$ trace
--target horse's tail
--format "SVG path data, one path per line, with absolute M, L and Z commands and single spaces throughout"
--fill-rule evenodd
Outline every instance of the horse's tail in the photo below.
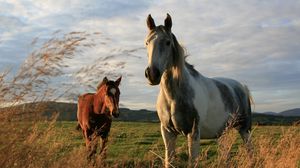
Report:
M 246 115 L 248 119 L 247 118 L 248 131 L 252 130 L 251 129 L 252 123 L 252 110 L 251 105 L 255 106 L 254 105 L 254 100 L 247 86 L 245 85 L 244 84 L 244 89 L 246 96 L 247 108 L 245 109 Z
M 251 106 L 252 104 L 255 108 L 255 105 L 254 100 L 249 90 L 247 85 L 244 85 L 244 89 L 246 94 L 247 99 L 250 111 L 249 110 L 250 115 L 252 113 Z

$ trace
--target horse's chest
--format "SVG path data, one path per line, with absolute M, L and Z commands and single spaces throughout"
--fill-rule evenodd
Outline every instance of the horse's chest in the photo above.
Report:
M 90 116 L 89 122 L 92 130 L 96 132 L 96 134 L 101 136 L 103 137 L 107 137 L 110 130 L 112 121 L 111 118 L 105 115 L 95 115 L 91 117 Z
M 195 124 L 198 124 L 199 118 L 198 114 L 192 103 L 190 102 L 179 99 L 180 100 L 172 101 L 168 102 L 170 103 L 166 103 L 162 106 L 158 107 L 158 114 L 162 124 L 167 130 L 179 133 L 186 135 L 189 133 L 191 133 Z

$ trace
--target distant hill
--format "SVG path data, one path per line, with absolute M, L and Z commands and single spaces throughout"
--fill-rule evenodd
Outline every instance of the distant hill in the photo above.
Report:
M 278 113 L 274 112 L 263 112 L 262 114 L 272 115 L 277 116 L 282 116 L 289 117 L 296 116 L 300 117 L 300 108 L 296 108 L 294 109 L 286 110 Z
M 300 118 L 300 108 L 294 108 L 296 109 L 292 109 L 281 112 L 279 114 L 283 116 L 299 116 Z
M 57 118 L 57 120 L 62 121 L 76 121 L 77 119 L 77 104 L 73 103 L 54 102 L 50 101 L 49 102 L 29 103 L 27 103 L 15 106 L 14 107 L 0 108 L 0 112 L 9 111 L 14 111 L 15 115 L 14 116 L 18 117 L 23 114 L 34 114 L 38 113 L 43 110 L 43 116 L 47 118 L 51 118 L 55 113 L 59 114 Z M 113 120 L 128 121 L 137 121 L 154 122 L 158 122 L 158 117 L 156 112 L 143 109 L 139 110 L 131 110 L 127 108 L 120 108 L 120 116 Z M 29 118 L 33 115 L 23 115 L 21 119 L 31 119 Z
M 252 123 L 255 125 L 291 125 L 300 122 L 300 117 L 294 116 L 289 116 L 273 115 L 262 113 L 252 113 Z
M 263 112 L 263 114 L 270 115 L 278 115 L 280 113 L 272 112 Z
M 131 110 L 127 108 L 120 108 L 120 116 L 115 120 L 126 121 L 137 121 L 154 122 L 158 122 L 159 120 L 158 116 L 156 112 L 157 111 L 152 111 L 144 109 L 138 110 Z
M 23 112 L 33 111 L 37 108 L 42 107 L 43 111 L 43 116 L 49 118 L 55 113 L 59 113 L 57 120 L 62 121 L 77 121 L 77 104 L 73 103 L 51 102 L 42 102 L 40 103 L 30 103 L 19 105 L 14 107 L 14 110 L 17 111 Z M 300 122 L 300 109 L 298 108 L 284 111 L 280 113 L 269 112 L 267 113 L 253 113 L 252 118 L 253 124 L 264 125 L 290 125 L 295 122 Z M 120 117 L 113 120 L 126 121 L 132 121 L 155 122 L 159 121 L 156 111 L 152 111 L 144 109 L 138 110 L 133 110 L 126 108 L 120 108 Z M 9 109 L 7 108 L 1 108 L 0 112 Z

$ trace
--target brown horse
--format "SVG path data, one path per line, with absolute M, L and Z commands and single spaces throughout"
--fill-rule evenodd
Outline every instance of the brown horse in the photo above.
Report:
M 105 155 L 106 143 L 108 139 L 108 133 L 109 133 L 112 121 L 112 116 L 117 117 L 119 116 L 119 100 L 120 92 L 118 87 L 121 81 L 121 76 L 115 81 L 108 80 L 105 76 L 102 82 L 98 85 L 96 93 L 87 93 L 79 96 L 78 103 L 77 117 L 78 121 L 78 125 L 81 127 L 88 151 L 88 160 L 95 154 L 97 150 L 98 138 L 100 135 L 102 142 L 101 148 L 100 153 Z

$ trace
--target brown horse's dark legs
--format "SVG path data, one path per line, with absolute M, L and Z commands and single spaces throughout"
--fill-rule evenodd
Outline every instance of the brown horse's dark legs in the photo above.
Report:
M 108 138 L 101 138 L 101 148 L 100 153 L 105 159 L 106 155 L 106 148 L 107 150 L 106 146 L 107 142 L 108 142 Z
M 86 147 L 88 148 L 90 146 L 90 142 L 91 140 L 88 134 L 88 131 L 87 130 L 83 130 L 83 134 L 85 139 Z
M 92 140 L 90 145 L 91 147 L 91 154 L 94 155 L 97 153 L 98 139 L 98 137 L 97 136 L 93 134 L 92 136 Z
M 84 133 L 86 145 L 88 156 L 87 154 L 87 158 L 89 161 L 92 160 L 92 159 L 96 152 L 97 148 L 97 138 L 95 138 L 90 130 L 86 130 L 82 132 L 84 132 Z

